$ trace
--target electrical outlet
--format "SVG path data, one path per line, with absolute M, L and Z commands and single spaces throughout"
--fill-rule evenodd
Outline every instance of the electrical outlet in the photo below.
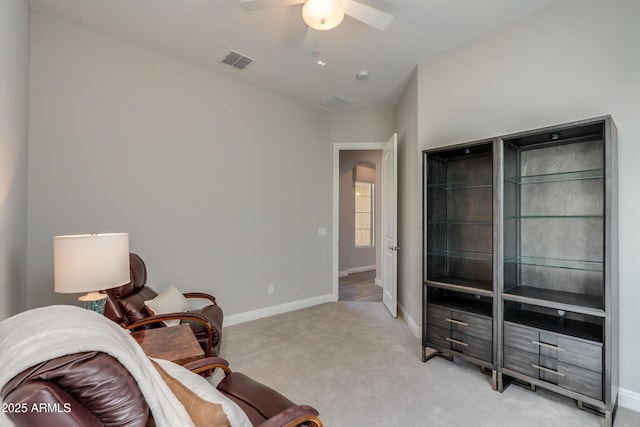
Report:
M 275 291 L 275 285 L 273 284 L 269 284 L 268 287 L 268 294 L 273 294 Z

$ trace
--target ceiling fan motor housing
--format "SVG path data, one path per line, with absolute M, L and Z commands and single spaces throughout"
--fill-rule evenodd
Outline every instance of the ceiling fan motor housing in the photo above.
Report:
M 310 27 L 317 30 L 328 30 L 337 27 L 342 21 L 345 15 L 344 8 L 339 0 L 307 0 L 303 7 L 302 12 L 303 18 L 306 24 Z

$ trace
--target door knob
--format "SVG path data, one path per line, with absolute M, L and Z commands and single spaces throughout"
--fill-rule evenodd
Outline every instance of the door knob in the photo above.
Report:
M 389 246 L 388 249 L 390 250 L 397 251 L 401 248 L 399 246 L 395 245 L 393 246 Z

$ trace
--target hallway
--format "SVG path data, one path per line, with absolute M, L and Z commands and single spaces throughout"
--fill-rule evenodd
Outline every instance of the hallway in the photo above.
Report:
M 364 302 L 382 302 L 382 287 L 375 284 L 376 269 L 363 272 L 353 273 L 347 276 L 339 278 L 339 301 Z

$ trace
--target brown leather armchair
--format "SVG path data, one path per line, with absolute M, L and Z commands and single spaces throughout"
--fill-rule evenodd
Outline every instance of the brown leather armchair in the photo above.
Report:
M 146 286 L 147 276 L 146 265 L 139 255 L 130 252 L 130 282 L 125 285 L 105 290 L 107 297 L 104 315 L 125 328 L 131 330 L 145 329 L 164 326 L 163 320 L 180 319 L 182 323 L 188 323 L 191 327 L 202 348 L 207 356 L 215 356 L 219 354 L 222 333 L 223 311 L 217 304 L 216 299 L 209 294 L 196 292 L 183 294 L 187 298 L 197 298 L 209 300 L 210 304 L 200 309 L 182 313 L 175 313 L 152 315 L 146 309 L 144 301 L 153 299 L 158 295 L 154 290 Z
M 115 426 L 142 427 L 155 425 L 149 408 L 133 377 L 115 358 L 100 352 L 82 352 L 56 358 L 27 369 L 16 376 L 5 385 L 0 393 L 5 406 L 13 408 L 29 408 L 24 411 L 8 411 L 8 415 L 17 427 L 92 427 Z M 238 404 L 248 417 L 253 426 L 268 427 L 323 427 L 315 409 L 305 405 L 297 405 L 276 391 L 240 373 L 231 372 L 226 361 L 220 358 L 206 358 L 185 366 L 196 372 L 206 371 L 218 367 L 224 369 L 226 376 L 218 384 L 217 389 Z M 35 408 L 47 409 L 40 411 L 31 409 Z

